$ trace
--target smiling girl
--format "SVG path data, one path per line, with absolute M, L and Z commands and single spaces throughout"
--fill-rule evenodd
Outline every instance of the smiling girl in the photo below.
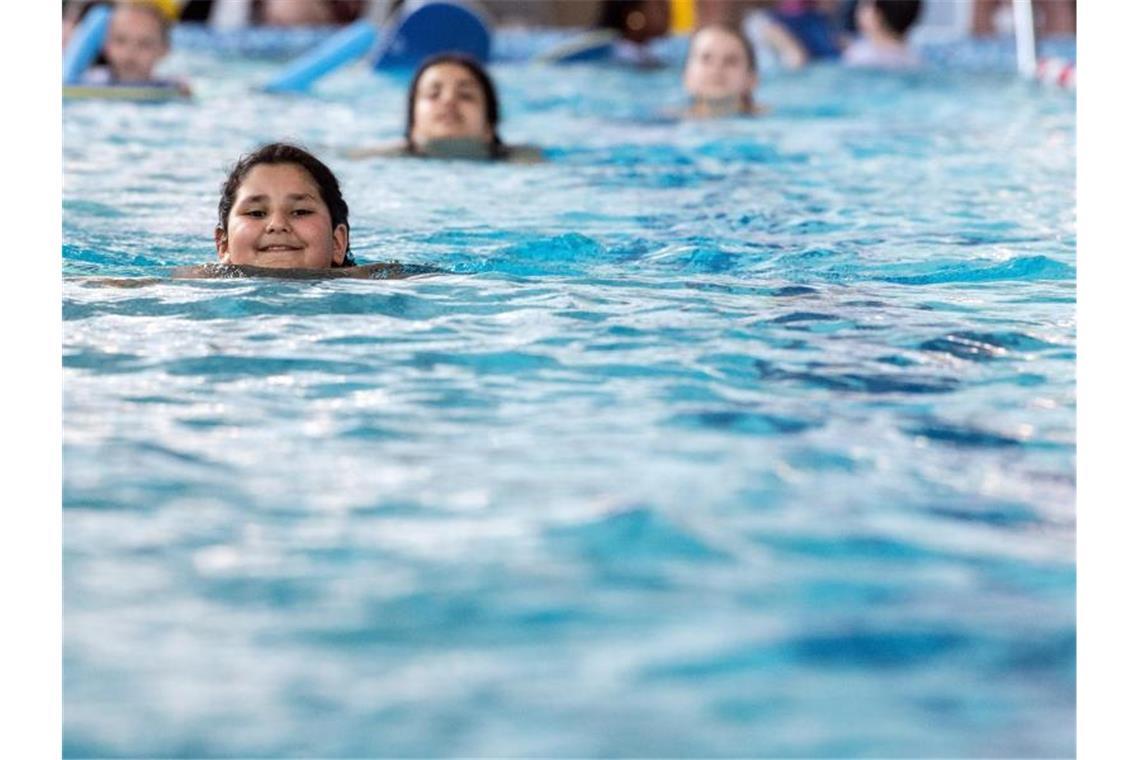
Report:
M 240 159 L 223 186 L 214 238 L 221 263 L 272 268 L 323 269 L 355 265 L 349 251 L 348 208 L 335 177 L 326 165 L 304 150 L 288 144 L 272 143 Z
M 174 276 L 193 278 L 268 276 L 306 279 L 334 277 L 371 278 L 393 278 L 434 271 L 431 267 L 401 265 L 395 262 L 357 266 L 350 252 L 348 209 L 335 176 L 325 164 L 303 148 L 283 143 L 270 143 L 241 158 L 233 168 L 222 187 L 214 238 L 219 264 L 179 268 Z

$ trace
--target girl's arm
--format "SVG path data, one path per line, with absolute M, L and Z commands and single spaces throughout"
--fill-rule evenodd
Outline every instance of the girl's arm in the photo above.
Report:
M 782 25 L 775 21 L 770 21 L 762 26 L 763 41 L 775 50 L 783 66 L 789 69 L 798 69 L 804 66 L 808 60 L 807 52 L 798 40 Z

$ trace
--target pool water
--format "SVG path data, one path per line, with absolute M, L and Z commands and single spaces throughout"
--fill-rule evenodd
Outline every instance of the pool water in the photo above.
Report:
M 310 96 L 272 97 L 251 91 L 281 65 L 179 52 L 168 70 L 193 73 L 196 101 L 153 106 L 70 101 L 64 108 L 64 753 L 69 756 L 1071 756 L 1075 732 L 1075 138 L 1074 98 L 994 72 L 934 70 L 918 76 L 882 76 L 826 67 L 765 77 L 759 98 L 774 109 L 766 119 L 676 124 L 659 113 L 681 103 L 677 72 L 497 64 L 506 140 L 544 145 L 551 160 L 534 166 L 343 158 L 343 151 L 400 133 L 405 82 L 354 67 L 328 78 Z M 327 160 L 343 181 L 357 260 L 433 264 L 445 274 L 386 281 L 168 280 L 171 267 L 209 261 L 219 184 L 238 154 L 277 138 L 301 141 Z M 163 278 L 142 288 L 102 287 L 103 276 Z

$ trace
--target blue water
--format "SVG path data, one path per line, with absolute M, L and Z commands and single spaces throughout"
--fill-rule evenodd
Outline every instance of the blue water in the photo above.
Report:
M 894 78 L 825 68 L 766 77 L 759 98 L 775 109 L 767 119 L 675 124 L 653 116 L 679 100 L 678 73 L 498 65 L 507 140 L 545 145 L 552 160 L 536 167 L 343 158 L 340 150 L 391 138 L 401 129 L 404 83 L 355 68 L 336 74 L 306 98 L 251 94 L 280 64 L 181 52 L 167 70 L 193 73 L 196 101 L 153 106 L 75 101 L 64 106 L 64 749 L 67 756 L 732 756 L 971 757 L 1073 755 L 1075 731 L 1074 478 L 1075 339 L 1074 98 L 995 73 L 944 70 Z M 218 185 L 237 154 L 279 137 L 304 141 L 343 178 L 357 259 L 437 265 L 447 273 L 395 281 L 170 281 L 170 267 L 210 260 Z M 159 276 L 160 283 L 129 289 L 99 286 L 97 277 Z

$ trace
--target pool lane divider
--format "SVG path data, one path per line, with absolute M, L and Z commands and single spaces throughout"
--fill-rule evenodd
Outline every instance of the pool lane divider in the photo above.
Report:
M 490 24 L 480 13 L 463 3 L 429 0 L 404 7 L 398 14 L 395 21 L 381 32 L 372 21 L 366 19 L 353 23 L 287 66 L 285 70 L 265 84 L 263 90 L 274 93 L 305 92 L 320 78 L 360 58 L 371 56 L 375 70 L 414 68 L 430 56 L 447 52 L 463 53 L 485 64 L 490 59 L 491 43 Z
M 63 63 L 63 85 L 73 85 L 78 83 L 89 66 L 96 60 L 102 47 L 109 25 L 112 11 L 109 5 L 99 5 L 88 11 L 73 32 L 64 52 Z

